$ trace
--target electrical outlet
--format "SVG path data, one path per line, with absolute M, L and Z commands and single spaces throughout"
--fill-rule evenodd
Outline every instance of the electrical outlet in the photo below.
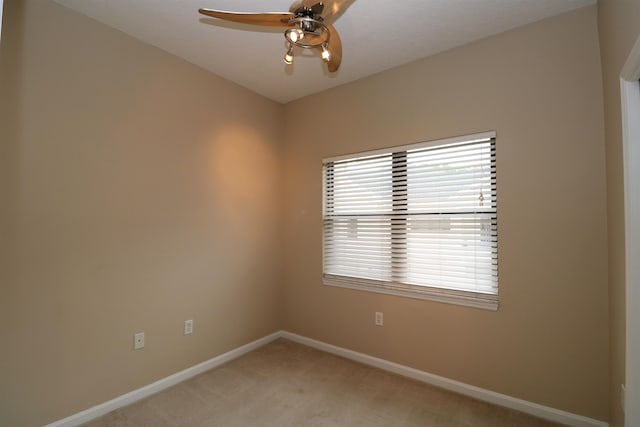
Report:
M 623 412 L 625 412 L 625 402 L 626 396 L 625 398 L 626 393 L 626 389 L 624 384 L 621 384 L 621 391 L 620 395 L 621 401 L 621 407 Z
M 137 350 L 143 348 L 145 344 L 145 337 L 144 332 L 141 332 L 134 334 L 134 350 Z
M 382 312 L 376 312 L 375 315 L 375 325 L 378 326 L 383 326 L 384 321 Z
M 188 335 L 193 333 L 193 320 L 191 319 L 184 321 L 184 335 Z

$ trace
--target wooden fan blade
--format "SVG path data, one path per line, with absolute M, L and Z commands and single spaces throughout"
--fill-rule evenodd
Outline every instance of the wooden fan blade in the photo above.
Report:
M 330 38 L 329 43 L 327 48 L 330 54 L 330 59 L 328 63 L 328 68 L 329 72 L 336 72 L 340 66 L 342 57 L 342 43 L 337 31 L 334 26 L 330 23 L 325 21 L 324 23 L 328 28 L 330 32 Z
M 202 8 L 198 12 L 204 15 L 229 21 L 255 25 L 290 27 L 289 20 L 296 17 L 291 13 L 242 13 L 221 11 Z
M 327 20 L 332 19 L 338 15 L 343 13 L 355 0 L 323 0 L 324 6 L 324 11 L 322 14 L 323 19 Z

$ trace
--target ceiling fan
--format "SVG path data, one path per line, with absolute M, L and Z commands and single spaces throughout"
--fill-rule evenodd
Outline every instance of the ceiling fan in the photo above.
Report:
M 341 64 L 342 54 L 342 45 L 341 40 L 335 28 L 328 20 L 334 17 L 345 8 L 347 4 L 355 0 L 300 0 L 292 5 L 289 12 L 250 13 L 221 11 L 203 8 L 198 9 L 200 13 L 207 16 L 234 22 L 257 25 L 286 27 L 284 34 L 287 44 L 287 50 L 283 59 L 286 64 L 292 64 L 294 59 L 294 46 L 306 49 L 315 49 L 321 51 L 321 57 L 327 64 L 329 72 L 336 72 Z

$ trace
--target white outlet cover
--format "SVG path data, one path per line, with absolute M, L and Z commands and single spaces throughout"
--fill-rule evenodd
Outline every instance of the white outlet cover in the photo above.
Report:
M 375 324 L 378 326 L 383 326 L 384 321 L 382 312 L 376 312 L 375 315 Z
M 134 350 L 137 350 L 143 348 L 145 344 L 144 341 L 145 341 L 145 337 L 144 332 L 139 332 L 141 333 L 136 333 L 134 336 Z
M 188 319 L 190 320 L 185 320 L 184 325 L 184 334 L 187 335 L 192 334 L 193 332 L 193 323 L 194 323 L 192 319 Z

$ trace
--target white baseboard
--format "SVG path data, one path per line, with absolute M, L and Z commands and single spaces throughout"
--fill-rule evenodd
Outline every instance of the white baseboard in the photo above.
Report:
M 573 427 L 608 427 L 608 423 L 568 412 L 549 407 L 491 391 L 460 382 L 378 358 L 288 332 L 282 330 L 281 337 L 327 352 L 407 377 L 445 389 L 477 399 L 532 415 L 544 419 L 564 424 Z
M 267 344 L 268 343 L 282 336 L 282 332 L 279 331 L 222 354 L 218 356 L 176 373 L 145 386 L 88 409 L 47 425 L 44 427 L 74 427 L 97 418 L 110 412 L 128 405 L 152 395 L 211 369 L 219 366 Z
M 232 360 L 260 347 L 280 337 L 359 362 L 455 392 L 552 421 L 562 423 L 572 427 L 608 427 L 608 423 L 520 399 L 477 387 L 354 351 L 322 342 L 285 331 L 279 331 L 247 344 L 177 373 L 88 409 L 47 425 L 44 427 L 73 427 L 92 420 L 112 411 L 128 405 Z

